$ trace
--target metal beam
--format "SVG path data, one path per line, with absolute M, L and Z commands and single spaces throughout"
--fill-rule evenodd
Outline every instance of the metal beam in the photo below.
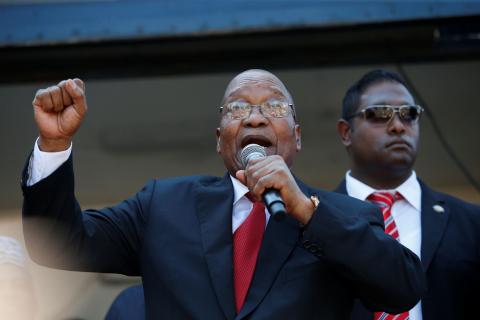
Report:
M 328 28 L 310 28 L 272 32 L 261 32 L 203 37 L 184 37 L 180 38 L 114 41 L 69 45 L 42 46 L 25 48 L 12 47 L 0 49 L 0 83 L 7 83 L 56 80 L 75 75 L 85 79 L 167 75 L 172 74 L 210 73 L 240 70 L 253 67 L 270 68 L 302 68 L 341 65 L 389 63 L 422 61 L 476 59 L 480 56 L 480 39 L 475 37 L 480 31 L 479 19 L 476 17 L 441 20 L 432 20 L 410 23 L 375 24 L 352 27 Z
M 199 37 L 244 32 L 277 31 L 287 29 L 350 26 L 356 25 L 457 17 L 480 14 L 480 3 L 476 1 L 343 1 L 279 0 L 250 1 L 246 0 L 225 0 L 125 1 L 100 1 L 72 1 L 14 5 L 0 4 L 0 47 L 13 46 L 31 46 L 78 43 L 95 43 L 100 41 L 133 40 L 170 37 L 195 36 Z

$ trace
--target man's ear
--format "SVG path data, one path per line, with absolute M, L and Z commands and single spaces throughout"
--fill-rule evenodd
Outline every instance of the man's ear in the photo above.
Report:
M 339 119 L 337 123 L 337 130 L 339 134 L 340 138 L 342 142 L 345 147 L 349 147 L 351 143 L 351 133 L 352 129 L 350 123 L 343 119 Z
M 296 146 L 296 150 L 298 153 L 301 149 L 301 130 L 300 125 L 296 124 L 295 127 L 295 132 Z
M 216 131 L 216 137 L 217 141 L 216 148 L 217 153 L 221 154 L 220 141 L 220 128 L 217 128 Z

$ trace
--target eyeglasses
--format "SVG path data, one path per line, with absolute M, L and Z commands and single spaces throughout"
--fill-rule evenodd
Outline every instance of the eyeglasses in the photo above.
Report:
M 400 106 L 382 105 L 372 105 L 366 107 L 358 112 L 347 117 L 345 120 L 349 120 L 357 116 L 362 115 L 368 121 L 373 123 L 384 124 L 389 122 L 393 118 L 396 113 L 398 113 L 399 117 L 403 122 L 411 124 L 417 123 L 425 109 L 418 105 L 404 105 Z
M 242 101 L 235 101 L 231 102 L 220 108 L 220 112 L 228 119 L 233 120 L 237 120 L 244 119 L 249 117 L 254 107 L 258 107 L 263 116 L 269 118 L 280 118 L 288 116 L 291 112 L 295 119 L 295 113 L 293 108 L 293 104 L 290 104 L 286 102 L 277 100 L 270 100 L 272 101 L 267 101 L 259 105 L 252 105 L 246 102 Z

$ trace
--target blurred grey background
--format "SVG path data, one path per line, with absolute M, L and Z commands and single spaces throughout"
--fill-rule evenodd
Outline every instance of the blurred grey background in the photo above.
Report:
M 132 194 L 151 178 L 203 173 L 221 175 L 226 171 L 215 149 L 215 129 L 218 124 L 218 106 L 226 85 L 236 72 L 222 73 L 99 80 L 85 78 L 89 108 L 88 114 L 74 141 L 77 194 L 82 204 L 100 204 L 116 202 Z M 377 65 L 329 67 L 294 70 L 270 69 L 282 79 L 293 94 L 302 128 L 302 149 L 295 162 L 293 171 L 308 183 L 327 189 L 334 188 L 348 168 L 347 155 L 338 137 L 335 126 L 340 114 L 342 96 L 349 85 L 370 69 L 380 67 L 395 71 L 395 65 Z M 478 125 L 480 110 L 477 102 L 480 79 L 480 61 L 406 63 L 404 68 L 433 111 L 442 130 L 455 151 L 476 178 L 480 178 L 480 158 Z M 0 94 L 2 98 L 1 121 L 2 172 L 0 202 L 3 209 L 19 208 L 21 204 L 19 185 L 20 172 L 36 138 L 37 132 L 33 119 L 31 101 L 37 89 L 51 85 L 56 82 L 0 85 Z M 421 124 L 421 149 L 416 169 L 423 180 L 438 188 L 478 202 L 480 198 L 447 155 L 433 132 L 428 118 L 423 116 Z

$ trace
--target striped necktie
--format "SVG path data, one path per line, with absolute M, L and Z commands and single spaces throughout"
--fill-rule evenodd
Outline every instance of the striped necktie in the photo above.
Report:
M 396 192 L 392 195 L 391 193 L 387 192 L 374 192 L 366 199 L 375 204 L 381 209 L 384 219 L 385 228 L 385 232 L 399 241 L 399 233 L 391 211 L 394 202 L 403 198 L 400 193 Z M 409 320 L 409 311 L 394 315 L 383 312 L 374 312 L 374 320 Z

